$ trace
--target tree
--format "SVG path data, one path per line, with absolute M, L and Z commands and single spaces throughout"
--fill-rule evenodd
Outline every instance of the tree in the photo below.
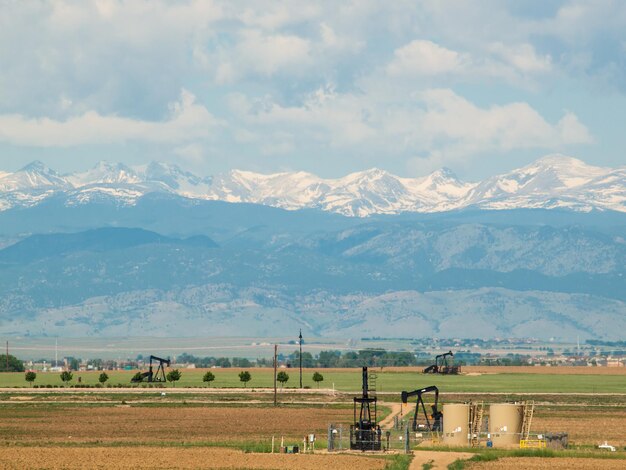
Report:
M 323 375 L 318 372 L 315 372 L 312 377 L 313 381 L 317 383 L 318 389 L 321 381 L 322 382 L 324 380 Z
M 244 387 L 247 387 L 247 381 L 248 383 L 251 379 L 251 374 L 247 371 L 243 371 L 238 374 L 240 381 L 244 383 Z
M 61 380 L 65 383 L 66 386 L 73 378 L 73 374 L 69 371 L 63 371 L 60 375 Z
M 98 380 L 100 384 L 104 385 L 104 384 L 109 378 L 108 374 L 105 373 L 107 372 L 102 372 L 99 376 Z
M 215 365 L 218 367 L 227 368 L 231 367 L 231 363 L 229 359 L 227 358 L 222 358 L 224 357 L 220 358 L 217 358 L 215 362 Z
M 32 386 L 32 382 L 34 382 L 36 378 L 36 373 L 32 371 L 28 371 L 30 372 L 26 372 L 25 376 L 25 380 L 31 384 L 31 388 Z
M 74 371 L 78 371 L 80 366 L 80 360 L 74 357 L 66 357 L 69 369 Z
M 246 358 L 240 358 L 236 357 L 232 359 L 232 366 L 234 367 L 238 367 L 242 368 L 251 367 L 252 363 Z
M 286 372 L 282 371 L 280 371 L 277 375 L 277 381 L 281 383 L 281 389 L 282 389 L 285 383 L 289 380 L 289 376 Z
M 208 385 L 210 385 L 210 381 L 211 382 L 215 380 L 215 377 L 213 373 L 209 371 L 207 371 L 204 375 L 202 380 L 204 381 L 202 382 L 207 382 Z
M 182 374 L 178 369 L 174 369 L 169 372 L 166 376 L 167 381 L 171 382 L 173 387 L 175 383 L 175 382 L 181 379 Z
M 7 355 L 3 353 L 0 357 L 0 372 L 24 372 L 25 370 L 23 362 L 14 356 L 10 354 L 8 356 L 8 370 L 7 367 Z
M 143 376 L 142 372 L 138 371 L 133 377 L 131 380 L 131 382 L 140 382 L 143 380 Z

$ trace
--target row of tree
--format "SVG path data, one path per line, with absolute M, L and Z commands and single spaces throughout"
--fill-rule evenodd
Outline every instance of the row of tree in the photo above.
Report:
M 166 374 L 166 380 L 170 382 L 174 386 L 175 382 L 179 381 L 183 374 L 177 369 L 173 369 Z M 281 384 L 281 389 L 289 380 L 289 375 L 284 371 L 279 371 L 275 379 Z M 253 378 L 249 371 L 242 371 L 237 375 L 246 388 L 248 382 Z M 73 380 L 73 374 L 70 370 L 61 372 L 60 378 L 66 385 Z M 215 375 L 211 371 L 207 371 L 204 375 L 202 379 L 208 385 L 216 379 Z M 31 384 L 36 380 L 37 374 L 33 371 L 28 371 L 25 375 L 25 380 Z M 100 384 L 104 385 L 109 379 L 107 372 L 102 372 L 99 376 L 98 380 Z M 323 375 L 316 371 L 312 377 L 313 381 L 317 383 L 318 387 L 320 382 L 324 380 Z M 142 372 L 136 372 L 134 379 L 142 380 Z
M 302 352 L 302 366 L 306 368 L 349 368 L 366 366 L 371 367 L 389 367 L 412 366 L 418 365 L 415 355 L 410 352 L 400 352 L 388 351 L 384 349 L 368 349 L 356 351 L 342 352 L 338 350 L 327 350 L 321 351 L 316 357 L 308 352 Z M 300 360 L 300 352 L 296 350 L 288 356 L 288 364 L 295 366 L 299 366 Z
M 322 351 L 315 356 L 308 352 L 302 352 L 302 367 L 307 368 L 361 367 L 366 366 L 372 367 L 399 366 L 416 366 L 418 362 L 414 354 L 410 352 L 396 352 L 383 349 L 368 348 L 356 352 L 352 351 L 342 353 L 338 350 L 332 350 Z M 214 367 L 227 368 L 231 367 L 246 368 L 255 366 L 262 367 L 273 367 L 273 358 L 258 358 L 255 362 L 245 358 L 208 357 L 198 357 L 191 354 L 184 353 L 177 357 L 177 363 L 193 364 L 200 368 L 209 368 Z M 297 350 L 288 355 L 278 354 L 278 361 L 290 367 L 298 367 L 300 363 L 300 351 Z
M 73 373 L 68 370 L 60 373 L 60 378 L 66 385 L 73 380 Z M 32 371 L 25 372 L 25 381 L 31 384 L 35 381 L 37 376 L 36 372 Z M 99 376 L 98 381 L 102 384 L 106 383 L 109 379 L 108 373 L 107 375 L 106 372 L 102 372 Z

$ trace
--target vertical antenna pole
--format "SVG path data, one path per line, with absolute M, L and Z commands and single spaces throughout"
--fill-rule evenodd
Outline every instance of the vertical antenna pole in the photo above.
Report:
M 300 382 L 300 386 L 301 390 L 303 388 L 302 377 L 302 342 L 303 338 L 302 337 L 301 330 L 300 328 L 299 339 L 300 354 L 299 357 L 299 364 Z
M 277 406 L 277 346 L 275 343 L 274 348 L 274 406 Z

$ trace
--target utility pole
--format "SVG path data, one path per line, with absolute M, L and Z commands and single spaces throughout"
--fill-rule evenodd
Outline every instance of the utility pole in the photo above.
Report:
M 275 343 L 274 348 L 274 406 L 277 406 L 277 346 Z
M 300 389 L 304 388 L 303 387 L 302 378 L 302 343 L 303 339 L 302 337 L 301 330 L 300 328 L 299 339 L 299 347 L 300 351 L 299 358 L 299 362 L 300 382 Z
M 6 342 L 6 371 L 9 372 L 9 352 L 8 339 Z

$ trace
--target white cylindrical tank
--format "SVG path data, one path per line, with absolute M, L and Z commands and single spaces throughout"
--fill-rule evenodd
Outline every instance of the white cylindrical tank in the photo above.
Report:
M 468 446 L 469 422 L 469 404 L 443 404 L 443 442 L 448 445 L 455 446 Z
M 494 447 L 515 447 L 519 446 L 521 435 L 523 416 L 523 405 L 519 404 L 490 404 L 489 421 L 489 429 L 490 437 Z

